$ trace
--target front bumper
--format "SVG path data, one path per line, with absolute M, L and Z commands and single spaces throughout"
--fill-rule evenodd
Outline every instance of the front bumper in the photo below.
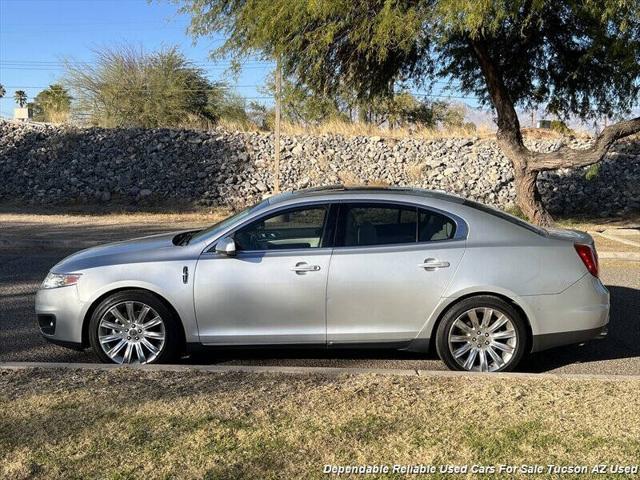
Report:
M 76 285 L 58 288 L 38 290 L 35 303 L 35 309 L 41 334 L 46 339 L 54 343 L 79 348 L 83 345 L 82 330 L 84 304 L 79 299 Z

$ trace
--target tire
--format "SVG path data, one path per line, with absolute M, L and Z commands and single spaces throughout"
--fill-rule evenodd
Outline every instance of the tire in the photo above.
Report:
M 525 320 L 513 306 L 501 299 L 493 296 L 484 295 L 464 299 L 449 309 L 440 322 L 436 334 L 436 347 L 439 356 L 450 370 L 497 372 L 514 370 L 525 353 L 528 341 Z
M 172 361 L 178 353 L 181 342 L 179 321 L 172 312 L 160 298 L 149 292 L 137 290 L 125 290 L 113 294 L 104 299 L 93 312 L 89 324 L 88 335 L 91 346 L 98 357 L 104 363 L 114 363 L 118 364 L 129 363 L 141 364 L 164 363 Z

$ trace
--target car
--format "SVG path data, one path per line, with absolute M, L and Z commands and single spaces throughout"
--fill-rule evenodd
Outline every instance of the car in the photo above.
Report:
M 598 277 L 598 260 L 592 237 L 583 232 L 540 228 L 486 205 L 442 192 L 407 188 L 360 188 L 337 186 L 277 194 L 206 229 L 149 236 L 95 247 L 73 254 L 53 267 L 36 294 L 36 315 L 42 335 L 51 342 L 75 348 L 91 347 L 102 362 L 143 364 L 173 361 L 179 354 L 204 348 L 251 347 L 390 348 L 418 352 L 434 349 L 449 369 L 488 372 L 511 371 L 529 353 L 605 336 L 609 317 L 609 293 Z

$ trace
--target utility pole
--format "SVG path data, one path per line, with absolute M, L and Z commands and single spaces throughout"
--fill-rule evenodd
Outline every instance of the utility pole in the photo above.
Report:
M 281 112 L 281 75 L 280 58 L 278 57 L 276 61 L 275 84 L 276 89 L 275 100 L 275 134 L 274 147 L 275 151 L 274 174 L 274 193 L 279 193 L 280 189 L 279 173 L 280 167 L 280 134 Z

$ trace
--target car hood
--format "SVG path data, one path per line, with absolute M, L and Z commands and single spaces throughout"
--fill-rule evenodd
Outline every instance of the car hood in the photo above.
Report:
M 547 228 L 546 230 L 548 237 L 553 239 L 569 241 L 573 243 L 585 244 L 589 245 L 593 245 L 594 243 L 592 236 L 585 232 L 577 230 L 566 229 L 552 228 Z
M 100 266 L 167 260 L 178 259 L 184 256 L 189 249 L 174 245 L 172 241 L 175 236 L 183 231 L 167 233 L 148 236 L 110 243 L 82 250 L 65 258 L 54 266 L 51 270 L 58 273 L 70 273 Z

